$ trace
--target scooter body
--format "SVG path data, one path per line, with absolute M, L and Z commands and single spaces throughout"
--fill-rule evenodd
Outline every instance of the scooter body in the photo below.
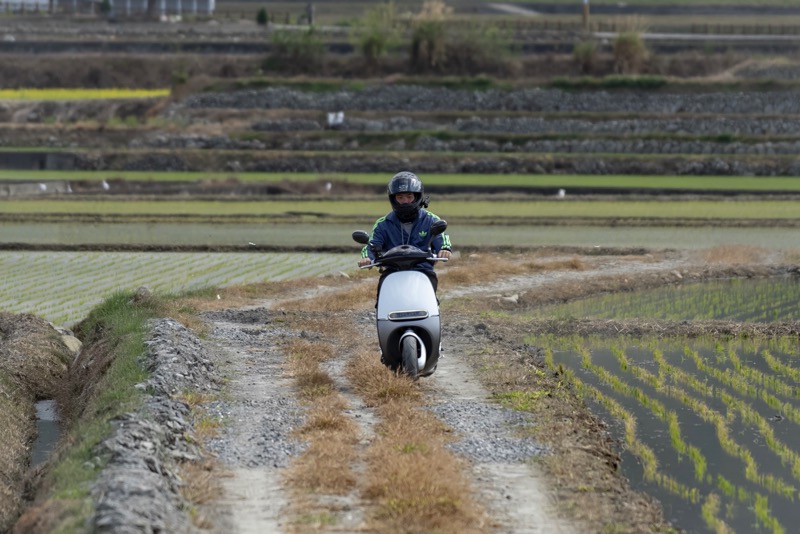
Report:
M 399 370 L 415 379 L 419 376 L 427 376 L 435 371 L 440 354 L 441 327 L 438 301 L 430 278 L 415 267 L 425 262 L 446 261 L 446 259 L 435 257 L 430 250 L 424 250 L 408 245 L 399 245 L 385 252 L 372 249 L 377 259 L 361 268 L 380 267 L 389 271 L 380 287 L 376 309 L 377 330 L 383 363 L 393 370 Z M 431 239 L 445 231 L 447 224 L 444 220 L 438 220 L 431 225 Z M 369 246 L 369 234 L 362 231 L 353 232 L 353 240 Z
M 406 338 L 412 338 L 416 344 L 418 376 L 426 376 L 432 374 L 438 363 L 441 333 L 441 327 L 438 302 L 432 285 L 428 276 L 417 270 L 395 271 L 388 275 L 381 286 L 377 306 L 377 331 L 384 364 L 393 369 L 400 369 L 403 364 L 402 348 Z

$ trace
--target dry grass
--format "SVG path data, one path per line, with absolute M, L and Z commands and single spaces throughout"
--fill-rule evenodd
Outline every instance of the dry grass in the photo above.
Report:
M 214 460 L 205 459 L 198 462 L 186 462 L 179 465 L 179 472 L 183 483 L 180 487 L 180 492 L 183 498 L 193 506 L 197 507 L 208 504 L 218 499 L 222 494 L 222 488 L 219 479 L 226 474 L 221 465 Z M 194 525 L 199 528 L 207 529 L 213 527 L 213 521 L 195 508 L 190 513 Z
M 324 493 L 339 495 L 345 494 L 353 489 L 357 482 L 357 477 L 352 467 L 357 455 L 355 447 L 357 440 L 357 427 L 344 412 L 348 406 L 338 394 L 333 393 L 316 399 L 305 424 L 297 431 L 308 443 L 308 448 L 293 464 L 286 475 L 286 481 L 290 486 L 303 492 Z
M 746 245 L 723 245 L 702 251 L 701 255 L 703 260 L 708 263 L 732 265 L 753 264 L 759 263 L 769 254 L 769 250 L 761 247 Z
M 347 404 L 341 396 L 333 394 L 325 398 L 320 398 L 311 410 L 304 425 L 298 431 L 299 434 L 304 436 L 320 432 L 322 433 L 339 432 L 349 435 L 356 435 L 356 426 L 352 421 L 344 412 L 347 408 Z
M 362 309 L 374 304 L 377 280 L 377 276 L 374 284 L 367 284 L 359 282 L 349 282 L 340 289 L 319 294 L 312 299 L 302 298 L 283 302 L 282 307 L 300 311 L 333 312 Z
M 228 286 L 207 292 L 202 295 L 197 295 L 181 298 L 174 301 L 175 310 L 179 313 L 192 313 L 242 307 L 259 300 L 284 300 L 307 289 L 310 285 L 317 286 L 325 284 L 334 285 L 336 279 L 328 277 L 326 278 L 306 278 L 277 281 L 272 281 L 243 285 Z
M 285 484 L 293 489 L 292 510 L 296 517 L 295 524 L 307 527 L 311 524 L 326 524 L 332 517 L 332 511 L 314 499 L 323 495 L 344 495 L 352 491 L 359 481 L 354 468 L 357 456 L 358 427 L 346 413 L 348 405 L 344 398 L 336 391 L 335 382 L 321 367 L 321 363 L 337 356 L 331 344 L 294 338 L 287 346 L 288 364 L 303 398 L 309 403 L 308 414 L 303 426 L 297 430 L 297 435 L 308 444 L 308 448 L 293 463 L 285 473 Z M 315 325 L 331 328 L 325 321 L 315 321 L 313 326 L 305 323 L 301 326 L 307 330 Z M 311 508 L 316 511 L 313 521 L 309 520 L 308 512 Z
M 473 285 L 477 283 L 484 283 L 504 277 L 533 273 L 539 273 L 560 270 L 586 270 L 586 263 L 578 257 L 545 261 L 538 260 L 530 255 L 518 255 L 514 256 L 504 255 L 479 255 L 475 254 L 454 266 L 449 266 L 440 277 L 440 287 L 451 287 L 463 285 Z
M 184 390 L 176 396 L 176 399 L 184 403 L 191 408 L 198 407 L 218 399 L 218 395 L 200 391 L 192 390 Z
M 382 364 L 374 352 L 362 351 L 352 358 L 347 367 L 346 375 L 356 391 L 360 395 L 367 406 L 381 406 L 385 404 L 402 400 L 416 400 L 421 398 L 422 394 L 417 384 L 404 375 L 395 374 Z
M 466 464 L 447 450 L 444 445 L 449 438 L 448 429 L 432 414 L 422 409 L 412 400 L 398 400 L 383 405 L 379 410 L 382 421 L 378 429 L 379 438 L 368 451 L 368 480 L 364 495 L 379 504 L 372 521 L 375 530 L 382 532 L 484 532 L 487 527 L 487 517 L 478 503 L 474 500 L 468 479 L 464 473 L 468 470 Z
M 334 383 L 331 377 L 321 369 L 320 363 L 331 358 L 334 354 L 332 346 L 328 344 L 309 341 L 301 339 L 293 339 L 287 348 L 289 367 L 302 396 L 308 399 L 324 397 L 332 393 L 334 387 Z
M 30 441 L 35 430 L 33 423 L 33 415 L 30 409 L 23 406 L 21 402 L 17 402 L 9 395 L 6 387 L 0 381 L 0 427 L 2 431 L 0 438 L 0 471 L 3 475 L 0 479 L 0 531 L 4 532 L 9 530 L 18 512 L 22 501 L 21 496 L 28 456 L 28 450 L 26 446 Z
M 289 486 L 304 493 L 308 492 L 339 495 L 347 494 L 356 486 L 358 479 L 356 474 L 352 467 L 357 455 L 354 445 L 354 436 L 345 432 L 336 430 L 332 431 L 317 431 L 309 441 L 308 449 L 294 462 L 287 472 L 285 480 Z
M 485 530 L 485 514 L 473 499 L 465 473 L 465 465 L 444 447 L 451 433 L 437 418 L 419 406 L 422 395 L 419 384 L 402 375 L 393 373 L 380 363 L 375 351 L 361 350 L 349 359 L 345 368 L 345 376 L 366 405 L 379 407 L 379 436 L 366 453 L 366 481 L 358 478 L 352 467 L 359 462 L 356 425 L 344 413 L 347 404 L 335 393 L 314 398 L 305 424 L 298 432 L 310 446 L 290 469 L 286 481 L 301 493 L 293 497 L 294 509 L 314 510 L 311 517 L 307 511 L 294 523 L 306 530 L 315 525 L 323 526 L 335 510 L 312 500 L 308 492 L 344 494 L 359 488 L 371 512 L 366 528 L 371 531 L 388 532 L 477 532 Z M 369 338 L 357 331 L 350 314 L 335 315 L 351 306 L 371 306 L 374 301 L 374 285 L 362 285 L 347 298 L 340 298 L 341 293 L 324 295 L 317 298 L 284 305 L 312 310 L 303 314 L 289 316 L 292 327 L 317 333 L 337 344 L 339 352 L 349 352 Z M 319 361 L 332 357 L 320 349 L 320 343 L 297 339 L 289 344 L 288 350 L 295 379 L 305 390 L 311 377 L 321 384 Z
M 417 383 L 402 375 L 393 373 L 380 363 L 374 352 L 362 351 L 350 360 L 345 374 L 366 405 L 377 407 L 381 422 L 377 430 L 378 438 L 367 452 L 368 476 L 363 496 L 377 505 L 369 524 L 370 530 L 381 532 L 480 532 L 486 529 L 486 517 L 479 504 L 474 500 L 465 474 L 466 466 L 444 447 L 450 436 L 450 430 L 433 415 L 421 407 L 422 394 Z

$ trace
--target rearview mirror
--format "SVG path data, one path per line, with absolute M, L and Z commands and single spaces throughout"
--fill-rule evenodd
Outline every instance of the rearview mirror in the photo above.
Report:
M 448 225 L 446 221 L 442 219 L 440 219 L 432 223 L 431 228 L 431 232 L 432 236 L 440 235 L 446 230 Z
M 365 245 L 369 243 L 369 234 L 364 231 L 353 231 L 352 236 L 353 240 L 361 244 Z

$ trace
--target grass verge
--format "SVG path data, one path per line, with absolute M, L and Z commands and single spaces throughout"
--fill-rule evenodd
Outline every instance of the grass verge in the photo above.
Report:
M 141 405 L 145 394 L 134 387 L 148 376 L 142 358 L 146 351 L 146 322 L 158 313 L 159 301 L 152 299 L 135 300 L 132 293 L 118 292 L 105 299 L 74 331 L 84 342 L 84 349 L 70 368 L 67 383 L 57 399 L 66 431 L 49 462 L 50 468 L 39 483 L 37 505 L 26 512 L 17 526 L 23 528 L 34 525 L 42 531 L 72 532 L 84 529 L 93 507 L 90 496 L 90 488 L 105 463 L 105 459 L 94 456 L 94 448 L 110 434 L 112 419 Z

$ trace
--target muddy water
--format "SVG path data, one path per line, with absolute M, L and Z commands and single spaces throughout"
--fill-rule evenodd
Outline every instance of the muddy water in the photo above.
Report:
M 636 422 L 635 439 L 628 431 L 621 471 L 634 485 L 661 500 L 667 517 L 679 528 L 692 532 L 712 532 L 723 523 L 737 532 L 772 531 L 793 532 L 797 515 L 796 503 L 800 486 L 800 445 L 796 438 L 800 429 L 800 342 L 796 337 L 777 339 L 673 339 L 668 337 L 565 340 L 533 339 L 534 343 L 552 349 L 554 365 L 571 369 L 597 413 L 610 422 L 616 436 L 625 444 L 626 433 L 619 407 Z M 633 293 L 623 304 L 613 296 L 591 299 L 569 311 L 575 317 L 591 316 L 612 319 L 633 317 L 682 319 L 797 320 L 797 282 L 786 279 L 699 284 L 674 290 L 669 299 L 663 291 Z M 647 471 L 648 461 L 642 447 L 651 450 L 656 462 L 654 471 Z M 703 308 L 712 308 L 715 312 L 698 314 Z
M 51 400 L 44 400 L 36 403 L 37 423 L 37 438 L 34 444 L 31 463 L 33 467 L 46 461 L 58 441 L 60 429 L 60 425 L 55 406 L 55 401 Z

